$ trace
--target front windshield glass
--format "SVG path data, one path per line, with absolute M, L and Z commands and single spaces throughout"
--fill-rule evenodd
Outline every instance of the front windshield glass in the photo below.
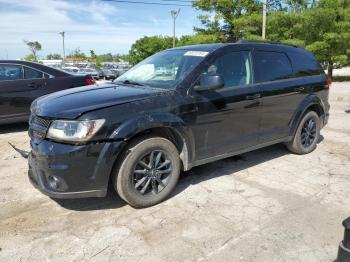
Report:
M 115 82 L 120 83 L 126 83 L 142 85 L 148 85 L 153 87 L 157 87 L 170 89 L 173 88 L 191 72 L 204 58 L 209 53 L 205 52 L 182 50 L 168 50 L 156 54 L 144 60 L 116 79 Z

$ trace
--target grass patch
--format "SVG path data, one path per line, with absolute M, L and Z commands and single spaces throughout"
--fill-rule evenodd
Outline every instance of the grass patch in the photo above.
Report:
M 332 80 L 334 82 L 341 82 L 350 81 L 350 76 L 334 76 Z

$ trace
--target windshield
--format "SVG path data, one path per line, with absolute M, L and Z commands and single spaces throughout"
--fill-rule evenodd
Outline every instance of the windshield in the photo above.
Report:
M 192 71 L 204 58 L 209 53 L 205 52 L 192 51 L 184 50 L 168 50 L 156 54 L 144 60 L 116 79 L 115 82 L 120 83 L 128 83 L 142 85 L 150 85 L 148 86 L 172 89 Z

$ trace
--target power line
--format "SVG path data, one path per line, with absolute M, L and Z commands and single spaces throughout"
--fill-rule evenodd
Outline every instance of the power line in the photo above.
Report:
M 157 1 L 170 2 L 180 2 L 189 3 L 193 3 L 193 0 L 159 0 Z
M 177 6 L 192 7 L 192 5 L 187 4 L 175 3 L 171 3 L 169 2 L 173 0 L 168 1 L 160 0 L 161 1 L 168 2 L 170 3 L 165 3 L 149 2 L 137 1 L 119 0 L 103 0 L 105 1 L 119 3 L 125 3 L 136 4 L 153 5 L 171 6 Z M 188 2 L 186 1 L 175 0 L 173 1 L 180 2 Z

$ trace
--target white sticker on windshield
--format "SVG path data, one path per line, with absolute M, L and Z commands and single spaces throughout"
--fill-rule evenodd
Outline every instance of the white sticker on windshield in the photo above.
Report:
M 188 51 L 183 55 L 187 56 L 191 56 L 204 57 L 209 54 L 207 53 L 209 52 L 199 51 Z

